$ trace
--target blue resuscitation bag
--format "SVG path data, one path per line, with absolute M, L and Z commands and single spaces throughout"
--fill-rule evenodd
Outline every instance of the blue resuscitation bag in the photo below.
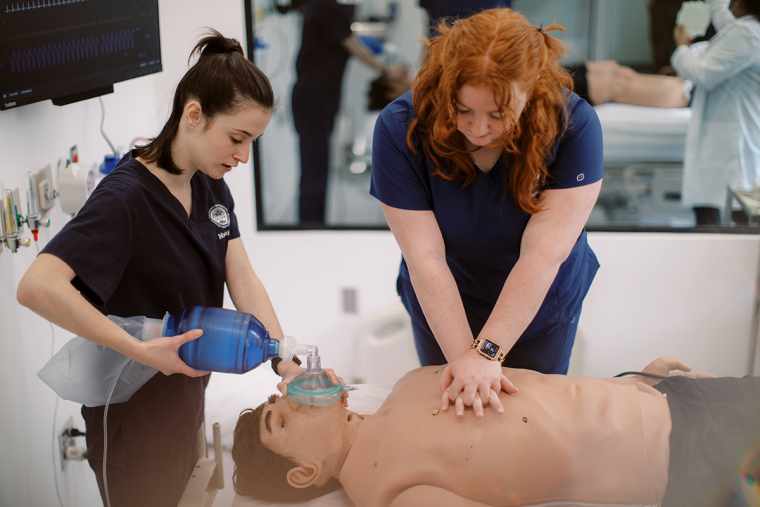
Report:
M 204 330 L 202 337 L 183 344 L 178 351 L 179 357 L 189 366 L 198 370 L 242 374 L 255 368 L 269 359 L 278 356 L 289 362 L 295 353 L 304 347 L 297 344 L 293 337 L 285 337 L 282 341 L 273 339 L 260 321 L 250 314 L 226 309 L 209 307 L 191 307 L 166 315 L 163 320 L 144 317 L 107 317 L 136 339 L 144 341 L 163 336 L 177 336 L 194 329 Z M 74 337 L 38 372 L 38 377 L 62 398 L 92 407 L 105 405 L 112 385 L 116 380 L 110 403 L 125 402 L 159 371 L 143 365 L 111 349 L 80 337 Z

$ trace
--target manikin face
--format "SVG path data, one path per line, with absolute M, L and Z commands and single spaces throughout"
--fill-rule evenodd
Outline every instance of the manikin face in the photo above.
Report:
M 492 90 L 482 85 L 476 86 L 465 84 L 456 93 L 457 123 L 457 129 L 474 145 L 480 147 L 489 145 L 503 133 L 502 115 L 506 115 L 507 121 L 507 129 L 511 129 L 512 121 L 518 121 L 527 103 L 527 91 L 516 83 L 512 83 L 512 100 L 508 111 L 500 111 Z
M 275 402 L 265 405 L 260 422 L 260 432 L 262 444 L 273 452 L 292 459 L 307 469 L 318 467 L 315 471 L 319 477 L 314 484 L 322 485 L 333 475 L 329 469 L 325 474 L 323 469 L 332 465 L 348 454 L 357 428 L 363 420 L 362 416 L 347 410 L 338 402 L 326 407 L 314 407 L 296 403 L 286 397 L 278 397 Z M 308 470 L 287 479 L 304 484 L 314 478 Z M 337 465 L 342 466 L 342 461 Z
M 191 170 L 199 170 L 214 179 L 219 179 L 240 163 L 246 164 L 249 158 L 252 141 L 262 135 L 271 118 L 271 113 L 253 104 L 241 108 L 233 114 L 220 114 L 207 123 L 200 113 L 200 106 L 192 107 L 198 102 L 192 102 L 186 105 L 184 118 L 191 136 L 189 146 L 192 154 L 184 160 Z

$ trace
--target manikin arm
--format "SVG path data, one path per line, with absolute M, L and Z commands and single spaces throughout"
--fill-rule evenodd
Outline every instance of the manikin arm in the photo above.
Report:
M 485 504 L 467 499 L 449 491 L 438 487 L 427 485 L 418 485 L 404 491 L 393 500 L 389 507 L 415 507 L 423 505 L 444 505 L 448 507 L 487 507 Z
M 357 58 L 369 67 L 384 73 L 386 69 L 380 60 L 374 57 L 367 47 L 365 46 L 357 36 L 351 35 L 342 42 L 343 47 L 352 55 Z
M 664 357 L 661 357 L 653 361 L 642 370 L 642 372 L 666 377 L 683 376 L 690 378 L 715 378 L 716 376 L 712 374 L 699 372 L 691 372 L 692 368 L 682 360 Z M 662 380 L 638 375 L 625 377 L 607 378 L 599 379 L 610 383 L 621 384 L 631 384 L 639 382 L 646 384 L 653 387 L 658 384 Z
M 387 74 L 394 79 L 401 80 L 407 78 L 407 72 L 404 64 L 399 64 L 387 67 L 377 58 L 373 55 L 364 43 L 356 36 L 352 35 L 342 42 L 343 47 L 352 55 L 369 67 Z

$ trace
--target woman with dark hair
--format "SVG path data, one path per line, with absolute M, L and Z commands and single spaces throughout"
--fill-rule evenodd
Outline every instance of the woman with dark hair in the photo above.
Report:
M 444 409 L 453 400 L 460 415 L 468 404 L 479 417 L 489 400 L 501 412 L 498 391 L 516 392 L 516 388 L 502 374 L 501 365 L 563 375 L 567 370 L 583 300 L 599 265 L 587 242 L 584 226 L 598 196 L 603 175 L 601 125 L 592 107 L 572 92 L 572 79 L 559 63 L 566 47 L 545 32 L 563 28 L 553 25 L 544 29 L 530 25 L 523 16 L 508 9 L 492 9 L 438 28 L 441 33 L 428 41 L 423 63 L 410 91 L 390 104 L 379 117 L 374 134 L 371 194 L 381 201 L 382 209 L 403 254 L 397 285 L 402 301 L 411 315 L 417 351 L 423 366 L 448 364 L 441 381 Z
M 239 234 L 232 196 L 222 177 L 240 163 L 247 164 L 251 143 L 265 131 L 276 103 L 268 78 L 246 58 L 239 43 L 214 31 L 197 44 L 191 54 L 199 58 L 177 85 L 170 118 L 157 137 L 127 154 L 98 186 L 77 215 L 49 243 L 23 276 L 18 288 L 18 301 L 53 323 L 77 335 L 117 351 L 144 365 L 161 370 L 128 401 L 109 407 L 107 442 L 107 481 L 104 485 L 104 407 L 81 407 L 86 426 L 87 458 L 95 473 L 104 503 L 114 506 L 176 506 L 194 466 L 195 435 L 203 420 L 205 387 L 210 376 L 187 366 L 178 356 L 179 346 L 202 335 L 195 329 L 179 336 L 138 342 L 104 315 L 162 317 L 167 312 L 194 306 L 222 307 L 225 283 L 237 310 L 255 314 L 276 339 L 284 335 L 264 286 L 253 271 Z M 279 365 L 279 373 L 288 379 L 302 370 L 293 362 Z

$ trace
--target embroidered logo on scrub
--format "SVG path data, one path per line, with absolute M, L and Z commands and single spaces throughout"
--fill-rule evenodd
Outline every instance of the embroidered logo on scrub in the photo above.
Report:
M 209 209 L 209 219 L 216 225 L 221 228 L 227 228 L 230 224 L 230 216 L 228 211 L 226 207 L 222 205 L 218 204 Z
M 577 181 L 583 181 L 585 179 L 585 175 L 582 173 L 577 176 Z

